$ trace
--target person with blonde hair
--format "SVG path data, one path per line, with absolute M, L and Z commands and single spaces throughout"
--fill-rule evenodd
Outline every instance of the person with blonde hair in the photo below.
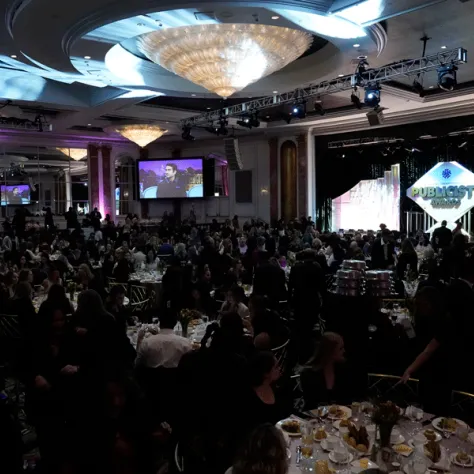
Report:
M 345 351 L 344 340 L 341 335 L 334 332 L 325 332 L 319 342 L 313 355 L 308 362 L 301 373 L 300 377 L 306 409 L 313 409 L 323 404 L 350 402 L 361 397 L 361 388 L 366 381 L 362 375 L 358 379 L 354 371 L 350 369 L 345 357 Z

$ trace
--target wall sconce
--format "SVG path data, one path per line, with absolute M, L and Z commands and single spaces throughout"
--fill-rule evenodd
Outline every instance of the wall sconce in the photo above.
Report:
M 269 191 L 267 187 L 262 187 L 260 191 L 261 195 L 265 195 L 269 194 Z
M 219 197 L 220 196 L 219 192 L 215 192 L 214 195 L 215 197 Z

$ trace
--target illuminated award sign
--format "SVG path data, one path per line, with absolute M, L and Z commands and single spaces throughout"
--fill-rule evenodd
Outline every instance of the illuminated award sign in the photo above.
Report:
M 439 222 L 445 220 L 450 223 L 453 223 L 460 218 L 474 206 L 474 174 L 458 163 L 456 162 L 440 162 L 418 180 L 414 185 L 407 189 L 407 196 L 414 201 L 429 215 Z

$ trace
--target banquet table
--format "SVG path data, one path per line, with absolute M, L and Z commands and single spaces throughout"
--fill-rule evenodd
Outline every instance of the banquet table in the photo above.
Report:
M 352 473 L 357 474 L 363 471 L 359 466 L 355 467 L 350 464 L 336 464 L 329 460 L 329 453 L 325 451 L 321 448 L 320 443 L 313 442 L 313 458 L 307 461 L 302 458 L 299 465 L 296 464 L 297 456 L 297 447 L 302 444 L 301 437 L 291 437 L 289 443 L 289 448 L 291 455 L 289 470 L 289 474 L 299 474 L 309 472 L 314 472 L 314 464 L 316 460 L 327 460 L 329 468 L 342 473 Z M 433 418 L 433 415 L 428 414 L 424 414 L 422 419 L 418 422 L 413 422 L 406 418 L 401 418 L 396 426 L 400 431 L 401 435 L 405 438 L 403 444 L 407 444 L 412 439 L 414 435 L 427 429 L 432 429 L 442 436 L 441 442 L 441 447 L 445 449 L 448 457 L 452 454 L 457 452 L 460 440 L 454 433 L 447 439 L 430 424 L 422 425 L 422 423 Z M 395 460 L 402 465 L 397 469 L 404 474 L 406 474 L 405 468 L 411 474 L 407 467 L 415 456 L 421 456 L 425 459 L 427 466 L 426 474 L 434 474 L 441 471 L 435 471 L 430 469 L 430 462 L 421 452 L 417 453 L 414 451 L 408 456 L 398 454 Z M 450 463 L 449 471 L 445 471 L 454 474 L 466 474 L 474 472 L 474 467 L 461 467 L 454 464 Z M 472 456 L 474 453 L 474 434 L 470 433 L 468 441 L 464 443 L 466 451 Z M 324 424 L 326 428 L 328 435 L 333 435 L 338 437 L 342 437 L 337 429 L 327 420 Z M 367 455 L 354 456 L 354 461 L 363 458 L 370 458 L 370 453 Z M 362 422 L 363 416 L 361 413 L 359 424 L 366 424 Z M 313 467 L 313 470 L 304 469 L 307 467 Z M 332 431 L 329 430 L 329 426 L 332 426 Z M 297 420 L 301 421 L 301 419 L 295 416 Z M 395 466 L 391 471 L 396 471 Z
M 43 294 L 35 297 L 32 302 L 33 302 L 33 306 L 35 307 L 36 312 L 38 312 L 41 305 L 47 298 L 47 294 Z M 73 299 L 71 300 L 69 293 L 66 293 L 67 298 L 71 301 L 74 310 L 76 311 L 77 309 L 77 300 L 79 293 L 75 293 Z M 128 306 L 130 302 L 128 297 L 124 297 L 124 306 Z

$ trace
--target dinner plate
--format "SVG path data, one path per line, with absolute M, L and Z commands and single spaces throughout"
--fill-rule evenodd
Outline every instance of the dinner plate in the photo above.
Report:
M 457 453 L 452 453 L 450 457 L 450 461 L 457 466 L 467 468 L 474 467 L 474 457 L 469 455 L 469 462 L 465 464 L 461 463 L 462 462 L 457 461 L 456 456 Z
M 327 444 L 327 439 L 322 439 L 320 443 L 322 449 L 327 452 L 331 452 L 334 448 L 329 448 Z M 339 441 L 338 442 L 340 441 L 339 438 L 335 438 Z
M 378 465 L 369 459 L 367 467 L 361 467 L 360 461 L 364 460 L 363 459 L 359 459 L 354 461 L 350 463 L 352 467 L 351 471 L 357 474 L 358 473 L 362 471 L 364 471 L 368 469 L 378 469 Z
M 441 420 L 445 417 L 437 417 L 439 418 L 435 418 L 432 422 L 433 427 L 439 431 L 443 431 L 443 429 L 440 425 Z M 455 420 L 457 424 L 464 427 L 468 427 L 468 425 L 464 422 L 461 420 L 454 418 L 452 419 Z M 449 430 L 450 432 L 455 433 L 456 430 Z
M 354 458 L 352 454 L 350 453 L 347 454 L 347 457 L 345 461 L 337 461 L 334 456 L 334 451 L 330 451 L 328 456 L 331 461 L 336 464 L 348 464 L 352 462 Z
M 404 443 L 405 439 L 405 437 L 404 436 L 400 434 L 401 435 L 399 435 L 397 440 L 395 440 L 395 442 L 390 441 L 390 444 L 394 445 L 398 445 Z
M 406 464 L 403 468 L 403 472 L 406 474 L 412 474 L 411 470 L 409 468 L 409 464 Z M 425 472 L 425 474 L 429 472 L 428 467 Z M 393 474 L 392 472 L 391 474 Z
M 407 444 L 411 447 L 416 448 L 417 444 L 415 444 L 415 437 L 411 439 L 410 439 Z M 417 443 L 419 444 L 423 444 L 423 445 L 429 442 L 430 440 L 427 439 L 424 435 L 423 431 L 421 431 L 415 436 L 419 435 L 423 435 L 424 440 L 423 443 Z M 441 441 L 442 440 L 442 436 L 437 432 L 435 432 L 436 437 L 434 441 L 437 442 Z
M 334 420 L 342 419 L 346 418 L 347 419 L 351 418 L 352 414 L 352 410 L 349 407 L 338 405 L 338 407 L 343 413 L 338 416 L 339 415 L 335 415 L 331 414 L 328 410 L 328 418 Z
M 277 427 L 283 431 L 286 434 L 291 437 L 300 437 L 302 433 L 301 432 L 301 422 L 298 420 L 293 419 L 295 418 L 290 418 L 279 421 L 276 425 L 276 427 Z M 287 431 L 283 428 L 283 424 L 284 424 L 290 421 L 295 421 L 299 423 L 300 428 L 299 432 L 295 433 L 292 433 Z

